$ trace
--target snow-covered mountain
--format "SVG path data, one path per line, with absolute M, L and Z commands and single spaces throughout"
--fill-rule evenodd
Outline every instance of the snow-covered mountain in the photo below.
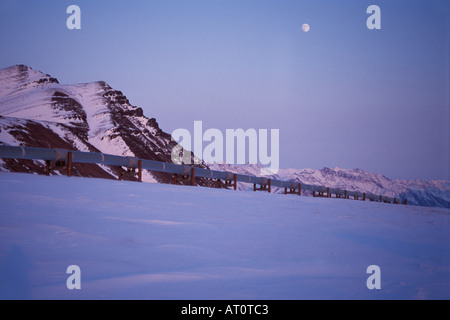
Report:
M 0 70 L 0 143 L 36 147 L 58 148 L 94 152 L 100 152 L 118 155 L 131 156 L 153 160 L 171 162 L 170 153 L 176 142 L 171 141 L 171 136 L 160 129 L 155 118 L 146 117 L 141 108 L 132 106 L 126 96 L 121 92 L 112 88 L 104 81 L 71 85 L 60 84 L 57 79 L 24 65 L 17 65 Z M 87 164 L 75 164 L 74 175 L 112 178 L 117 177 L 117 168 Z M 43 173 L 43 165 L 38 161 L 0 160 L 0 166 L 5 171 L 15 171 Z M 148 173 L 144 170 L 143 181 L 150 182 L 168 182 L 172 178 L 166 174 L 157 172 Z M 199 179 L 199 184 L 207 183 L 206 179 Z
M 24 65 L 17 65 L 0 70 L 0 144 L 18 145 L 36 147 L 68 149 L 137 157 L 166 162 L 171 162 L 170 154 L 176 142 L 171 141 L 171 136 L 160 129 L 155 118 L 147 118 L 140 107 L 132 106 L 123 93 L 110 87 L 107 83 L 100 81 L 89 83 L 68 85 L 60 84 L 56 78 Z M 302 183 L 384 195 L 392 197 L 401 196 L 408 199 L 409 204 L 428 206 L 450 207 L 450 181 L 398 180 L 390 179 L 380 174 L 369 173 L 359 169 L 343 169 L 337 168 L 310 169 L 280 169 L 277 175 L 265 176 L 272 179 L 291 180 Z M 36 172 L 43 174 L 45 169 L 42 161 L 0 159 L 0 171 Z M 85 164 L 76 164 L 73 169 L 73 175 L 90 177 L 117 178 L 117 169 L 101 165 Z M 260 176 L 263 168 L 257 165 L 202 164 L 201 167 L 208 167 L 214 170 L 233 172 L 248 175 Z M 156 172 L 146 172 L 144 169 L 143 180 L 147 182 L 170 182 L 173 178 L 167 174 Z M 206 179 L 198 179 L 198 184 L 217 186 Z M 251 189 L 252 185 L 237 183 L 240 190 Z M 274 192 L 284 192 L 273 187 Z
M 370 173 L 360 169 L 326 168 L 320 170 L 314 169 L 280 169 L 276 175 L 266 176 L 273 179 L 288 180 L 298 182 L 305 184 L 325 186 L 332 188 L 339 188 L 343 190 L 357 191 L 392 197 L 397 197 L 406 198 L 409 204 L 415 205 L 443 207 L 450 208 L 450 182 L 442 180 L 427 181 L 421 180 L 408 180 L 390 179 L 381 174 Z M 235 173 L 259 176 L 262 168 L 260 165 L 254 164 L 237 165 L 221 164 L 214 164 L 209 166 L 216 170 L 227 171 Z M 242 183 L 238 189 L 250 189 L 253 187 Z M 284 190 L 273 188 L 274 192 L 284 192 Z

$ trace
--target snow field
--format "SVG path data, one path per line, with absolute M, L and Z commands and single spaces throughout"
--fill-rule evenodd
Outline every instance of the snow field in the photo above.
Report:
M 450 299 L 450 263 L 449 210 L 338 199 L 317 198 L 193 187 L 59 176 L 50 177 L 15 173 L 0 173 L 0 298 L 53 299 L 443 299 Z M 81 270 L 81 290 L 68 290 L 66 268 L 70 265 L 78 265 Z M 366 268 L 377 264 L 381 270 L 381 289 L 368 290 Z

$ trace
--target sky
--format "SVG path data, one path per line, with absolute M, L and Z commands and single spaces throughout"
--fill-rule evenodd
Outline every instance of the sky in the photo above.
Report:
M 225 133 L 225 129 L 279 129 L 280 168 L 320 168 L 326 167 L 357 168 L 399 179 L 450 179 L 449 166 L 449 112 L 450 2 L 440 0 L 398 0 L 394 1 L 366 0 L 233 0 L 85 1 L 38 1 L 2 0 L 0 4 L 0 68 L 18 64 L 24 64 L 53 76 L 61 83 L 72 84 L 103 80 L 115 89 L 123 92 L 133 105 L 143 108 L 145 116 L 156 118 L 161 128 L 168 133 L 183 127 L 193 132 L 194 121 L 202 121 L 204 129 L 217 128 Z M 81 30 L 69 30 L 66 25 L 68 5 L 77 4 L 81 10 Z M 365 12 L 370 5 L 378 5 L 381 11 L 381 30 L 369 30 L 365 22 L 372 15 Z M 304 23 L 311 25 L 308 33 L 301 30 Z

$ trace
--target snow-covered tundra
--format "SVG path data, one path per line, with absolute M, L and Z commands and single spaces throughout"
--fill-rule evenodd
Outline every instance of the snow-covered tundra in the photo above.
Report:
M 162 184 L 153 184 L 88 178 L 9 173 L 0 173 L 0 299 L 28 298 L 33 299 L 370 299 L 450 299 L 450 263 L 449 209 L 399 205 L 339 199 L 318 198 Z M 377 276 L 367 271 L 370 266 L 378 266 Z M 371 284 L 376 280 L 379 290 Z

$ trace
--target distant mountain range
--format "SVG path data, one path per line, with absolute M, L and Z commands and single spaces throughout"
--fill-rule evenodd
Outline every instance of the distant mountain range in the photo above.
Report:
M 132 106 L 123 93 L 110 87 L 106 82 L 100 81 L 89 83 L 70 85 L 60 84 L 56 78 L 24 65 L 17 65 L 0 70 L 0 144 L 18 145 L 34 147 L 57 148 L 114 154 L 167 162 L 171 162 L 171 152 L 176 143 L 172 141 L 170 135 L 160 129 L 155 118 L 147 118 L 140 107 Z M 272 178 L 377 194 L 393 197 L 398 196 L 408 199 L 408 204 L 450 208 L 450 181 L 396 180 L 388 178 L 380 174 L 369 173 L 359 169 L 324 168 L 320 170 L 308 169 L 282 169 Z M 0 159 L 0 171 L 45 173 L 42 161 Z M 90 164 L 75 164 L 73 175 L 117 179 L 117 168 Z M 262 168 L 256 165 L 203 164 L 198 166 L 217 170 L 259 176 Z M 143 181 L 165 183 L 172 181 L 171 175 L 157 172 L 144 172 Z M 198 179 L 198 185 L 213 186 L 217 185 L 207 179 Z M 253 187 L 239 183 L 239 189 L 247 189 Z
M 343 190 L 357 191 L 392 197 L 398 197 L 409 200 L 407 204 L 425 206 L 432 206 L 450 208 L 450 182 L 442 180 L 433 181 L 415 180 L 408 180 L 390 179 L 381 174 L 370 173 L 359 169 L 325 168 L 320 170 L 314 169 L 280 169 L 276 175 L 269 176 L 273 179 L 288 180 L 307 184 L 324 186 L 332 188 L 339 188 Z M 262 170 L 261 166 L 250 164 L 242 165 L 214 164 L 209 166 L 214 170 L 227 171 L 242 174 L 259 176 Z M 253 188 L 245 184 L 240 184 L 239 189 L 243 190 Z M 274 192 L 284 192 L 284 190 L 279 190 L 273 188 Z

